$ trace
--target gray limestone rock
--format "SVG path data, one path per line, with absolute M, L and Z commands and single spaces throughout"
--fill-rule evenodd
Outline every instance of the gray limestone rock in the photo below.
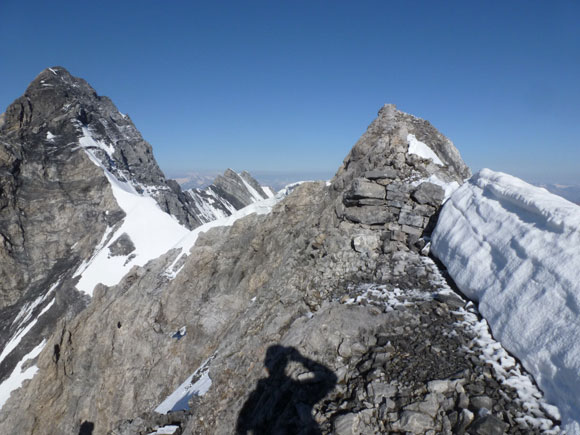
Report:
M 51 333 L 58 319 L 74 317 L 88 302 L 87 297 L 77 293 L 75 271 L 90 258 L 108 228 L 116 226 L 125 215 L 119 207 L 104 172 L 105 168 L 140 191 L 146 191 L 158 201 L 158 205 L 192 229 L 200 223 L 179 188 L 166 181 L 153 156 L 151 147 L 141 136 L 128 116 L 121 114 L 107 97 L 99 96 L 84 80 L 74 77 L 61 66 L 43 70 L 31 83 L 22 97 L 16 99 L 5 111 L 0 133 L 0 350 L 23 329 L 29 332 L 0 364 L 0 381 L 4 380 L 14 369 L 18 361 Z M 132 250 L 130 245 L 121 240 L 112 250 L 118 252 Z M 30 306 L 34 307 L 30 315 L 18 318 L 20 312 Z M 31 323 L 42 312 L 43 316 L 36 324 Z
M 433 419 L 428 415 L 424 414 L 420 412 L 412 411 L 405 411 L 401 414 L 401 418 L 393 424 L 393 428 L 400 431 L 409 432 L 415 434 L 423 434 L 429 430 L 434 429 L 434 423 Z
M 127 233 L 124 233 L 116 239 L 109 247 L 110 255 L 113 256 L 124 256 L 128 255 L 136 249 L 130 237 Z
M 384 186 L 377 184 L 371 182 L 363 178 L 357 178 L 352 181 L 352 186 L 350 190 L 346 195 L 350 198 L 357 199 L 368 198 L 385 199 L 385 194 L 386 194 Z
M 376 169 L 364 172 L 364 177 L 371 180 L 388 179 L 396 179 L 398 175 L 398 171 L 394 168 L 390 167 L 386 167 L 384 168 Z
M 426 182 L 419 185 L 417 189 L 412 193 L 412 198 L 420 204 L 426 204 L 438 207 L 444 199 L 444 190 L 439 186 L 430 182 Z
M 370 252 L 374 251 L 378 249 L 380 245 L 380 238 L 378 234 L 374 234 L 363 234 L 355 235 L 352 240 L 352 244 L 355 251 L 360 252 Z
M 351 222 L 372 225 L 383 224 L 391 220 L 392 216 L 387 208 L 380 206 L 357 206 L 355 207 L 349 207 L 344 209 L 342 216 L 343 217 Z
M 487 396 L 473 396 L 475 397 L 471 397 L 470 402 L 474 409 L 478 410 L 483 408 L 491 411 L 493 408 L 493 399 Z
M 474 435 L 503 435 L 508 426 L 506 423 L 500 420 L 496 417 L 490 414 L 477 418 L 469 428 L 467 433 Z

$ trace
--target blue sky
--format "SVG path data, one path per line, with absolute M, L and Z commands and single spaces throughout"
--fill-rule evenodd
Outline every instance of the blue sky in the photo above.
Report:
M 285 1 L 107 1 L 90 2 L 1 0 L 0 5 L 0 74 L 0 112 L 23 92 L 30 81 L 45 67 L 59 65 L 90 82 L 99 94 L 110 96 L 122 112 L 128 113 L 151 145 L 162 169 L 171 177 L 190 170 L 235 168 L 240 170 L 333 173 L 384 103 L 395 103 L 399 109 L 427 119 L 455 143 L 467 163 L 475 170 L 486 166 L 538 182 L 580 183 L 580 25 L 580 2 L 568 1 Z

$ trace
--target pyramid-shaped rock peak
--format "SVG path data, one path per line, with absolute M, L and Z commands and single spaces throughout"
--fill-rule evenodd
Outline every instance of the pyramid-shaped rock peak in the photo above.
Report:
M 192 228 L 202 223 L 197 218 L 187 195 L 183 194 L 176 183 L 166 180 L 153 155 L 152 147 L 140 134 L 128 115 L 121 113 L 108 97 L 100 96 L 85 80 L 72 76 L 66 69 L 57 66 L 45 69 L 31 82 L 24 95 L 10 105 L 5 113 L 0 133 L 40 159 L 52 159 L 55 154 L 67 154 L 82 153 L 122 182 L 128 182 L 139 192 L 146 192 L 155 198 L 162 209 L 178 218 L 183 225 Z
M 386 227 L 389 231 L 382 235 L 383 249 L 394 250 L 396 244 L 414 249 L 422 249 L 424 242 L 421 237 L 429 234 L 434 226 L 436 211 L 446 197 L 470 175 L 470 171 L 451 141 L 436 130 L 429 122 L 397 110 L 394 105 L 388 104 L 381 108 L 378 115 L 352 149 L 332 181 L 332 187 L 335 193 L 336 214 L 342 221 L 364 226 L 367 230 L 381 231 Z
M 394 104 L 386 104 L 379 110 L 378 115 L 352 149 L 345 159 L 335 178 L 335 182 L 341 183 L 356 177 L 362 176 L 369 171 L 380 171 L 384 169 L 388 172 L 395 173 L 400 180 L 411 180 L 415 177 L 436 175 L 446 182 L 454 181 L 461 182 L 470 176 L 471 172 L 460 156 L 459 152 L 450 140 L 443 135 L 427 121 L 397 110 Z

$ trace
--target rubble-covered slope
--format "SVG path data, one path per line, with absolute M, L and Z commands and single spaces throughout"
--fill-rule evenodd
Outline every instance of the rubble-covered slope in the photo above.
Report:
M 301 431 L 344 434 L 397 432 L 430 433 L 516 433 L 529 430 L 554 431 L 555 413 L 519 366 L 490 336 L 484 321 L 480 321 L 473 306 L 452 291 L 427 253 L 424 236 L 429 234 L 443 198 L 470 174 L 454 146 L 427 122 L 400 112 L 391 105 L 385 106 L 345 160 L 332 182 L 303 183 L 265 215 L 250 214 L 228 227 L 213 228 L 200 235 L 187 257 L 177 249 L 133 271 L 114 287 L 98 286 L 89 307 L 73 319 L 63 319 L 37 359 L 38 373 L 11 396 L 0 413 L 0 432 L 18 427 L 22 433 L 74 433 L 90 428 L 94 434 L 128 434 L 157 432 L 156 427 L 172 423 L 183 433 L 297 433 Z
M 443 208 L 433 236 L 433 252 L 440 258 L 459 287 L 467 296 L 478 302 L 480 311 L 490 324 L 494 334 L 503 345 L 517 356 L 534 377 L 548 399 L 559 406 L 567 433 L 580 435 L 580 326 L 578 322 L 580 299 L 580 207 L 546 191 L 509 175 L 484 169 L 473 177 L 452 195 Z

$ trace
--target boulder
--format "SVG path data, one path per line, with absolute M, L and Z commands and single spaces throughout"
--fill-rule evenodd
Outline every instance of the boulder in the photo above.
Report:
M 472 435 L 503 435 L 508 427 L 508 424 L 507 424 L 491 414 L 487 414 L 479 417 L 472 423 L 468 429 L 468 433 Z
M 445 193 L 442 187 L 429 182 L 425 182 L 420 184 L 416 190 L 412 194 L 413 199 L 420 204 L 426 204 L 431 205 L 436 207 L 440 205 L 444 198 Z
M 350 191 L 346 193 L 348 197 L 354 199 L 370 198 L 381 199 L 385 199 L 385 187 L 381 185 L 371 182 L 363 178 L 358 178 L 353 180 L 352 185 Z

